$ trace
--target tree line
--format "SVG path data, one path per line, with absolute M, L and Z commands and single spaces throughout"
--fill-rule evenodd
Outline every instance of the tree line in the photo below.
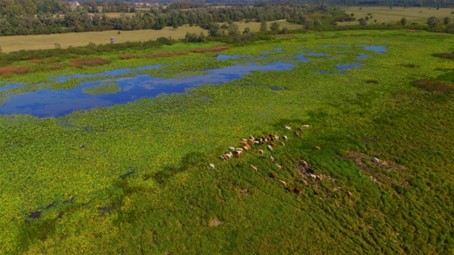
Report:
M 285 19 L 292 22 L 301 23 L 305 22 L 307 15 L 316 12 L 328 13 L 325 6 L 317 5 L 281 5 L 269 4 L 257 6 L 244 6 L 210 7 L 182 9 L 170 8 L 154 8 L 144 12 L 137 12 L 130 15 L 123 14 L 119 17 L 112 17 L 104 13 L 98 13 L 87 7 L 71 8 L 67 5 L 57 0 L 1 0 L 0 5 L 0 35 L 16 35 L 39 34 L 92 31 L 117 30 L 160 29 L 166 26 L 177 27 L 186 24 L 205 27 L 214 22 L 229 22 L 245 20 L 256 21 L 267 21 Z

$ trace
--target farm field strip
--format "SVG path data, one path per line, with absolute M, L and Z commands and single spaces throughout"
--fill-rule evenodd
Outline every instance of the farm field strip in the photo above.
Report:
M 199 33 L 204 32 L 206 36 L 208 31 L 196 26 L 185 25 L 175 29 L 170 27 L 165 27 L 160 30 L 153 30 L 149 29 L 145 30 L 119 31 L 115 30 L 95 32 L 65 33 L 60 34 L 40 35 L 28 35 L 6 36 L 0 36 L 0 46 L 3 52 L 7 53 L 12 51 L 29 50 L 53 49 L 57 47 L 64 48 L 82 46 L 86 46 L 91 43 L 98 44 L 109 44 L 112 37 L 118 43 L 155 40 L 160 37 L 170 37 L 173 39 L 183 39 L 187 32 L 200 34 Z M 259 31 L 260 27 L 260 22 L 236 22 L 242 32 L 247 26 L 253 31 Z M 289 23 L 285 21 L 275 21 L 280 24 L 281 28 L 286 27 L 290 30 L 301 28 L 301 25 Z M 271 21 L 267 23 L 270 25 Z
M 392 9 L 388 7 L 362 7 L 357 6 L 344 9 L 347 14 L 354 13 L 356 19 L 368 16 L 370 13 L 373 17 L 369 21 L 370 24 L 372 21 L 377 20 L 377 23 L 395 23 L 400 21 L 404 17 L 406 17 L 409 23 L 415 22 L 425 24 L 428 18 L 432 16 L 442 19 L 445 17 L 449 17 L 454 18 L 454 8 L 439 8 L 441 9 L 423 7 L 425 8 L 409 7 L 404 8 L 402 7 L 393 7 Z M 358 23 L 356 20 L 351 22 L 339 22 L 338 25 L 348 25 L 352 24 L 357 25 Z

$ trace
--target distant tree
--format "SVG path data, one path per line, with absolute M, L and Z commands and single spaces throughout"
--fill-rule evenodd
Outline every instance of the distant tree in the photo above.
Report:
M 88 12 L 93 13 L 97 13 L 99 12 L 98 7 L 95 1 L 93 0 L 91 0 L 87 2 L 84 6 L 84 7 Z
M 240 35 L 240 31 L 238 25 L 235 23 L 231 23 L 229 26 L 228 31 L 228 35 L 231 36 L 238 36 Z
M 199 41 L 203 42 L 206 41 L 206 36 L 204 32 L 200 32 L 199 35 Z
M 187 32 L 184 39 L 185 42 L 196 42 L 198 41 L 198 37 L 197 34 L 193 33 Z
M 443 19 L 443 23 L 446 25 L 449 25 L 452 21 L 450 17 L 446 17 Z
M 279 23 L 275 22 L 273 22 L 270 27 L 270 30 L 275 32 L 279 30 L 280 26 Z
M 214 37 L 220 36 L 221 34 L 220 28 L 219 24 L 215 23 L 210 23 L 210 24 L 208 28 L 208 32 L 209 36 Z
M 308 30 L 310 30 L 314 28 L 314 21 L 310 19 L 307 19 L 304 24 L 304 28 Z
M 267 22 L 266 21 L 262 21 L 260 25 L 260 31 L 263 32 L 267 30 Z
M 284 27 L 281 31 L 280 33 L 283 34 L 288 34 L 288 28 L 286 27 Z
M 402 26 L 406 26 L 407 22 L 407 21 L 406 17 L 402 17 L 404 18 L 401 18 L 400 23 Z
M 224 23 L 225 24 L 223 24 L 220 26 L 221 32 L 223 35 L 226 34 L 227 29 L 228 31 L 229 25 Z
M 361 26 L 363 26 L 367 25 L 367 20 L 364 18 L 360 18 L 358 21 Z
M 436 17 L 432 16 L 433 17 L 429 17 L 427 21 L 427 23 L 430 29 L 433 29 L 437 27 L 439 22 L 439 21 Z
M 248 27 L 246 27 L 243 32 L 243 34 L 250 34 L 251 32 L 250 28 Z

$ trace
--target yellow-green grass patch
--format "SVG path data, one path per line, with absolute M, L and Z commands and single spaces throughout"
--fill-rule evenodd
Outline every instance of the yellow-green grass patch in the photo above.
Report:
M 110 43 L 111 38 L 114 37 L 117 43 L 121 43 L 129 41 L 133 42 L 155 40 L 160 37 L 170 37 L 174 39 L 179 39 L 184 38 L 187 32 L 198 33 L 205 31 L 202 28 L 194 26 L 183 26 L 176 29 L 170 27 L 166 27 L 161 30 L 145 30 L 123 31 L 112 30 L 99 32 L 87 32 L 71 33 L 42 35 L 30 35 L 8 36 L 0 36 L 0 46 L 3 52 L 10 52 L 22 50 L 31 50 L 50 49 L 58 47 L 66 48 L 69 47 L 85 46 L 90 43 L 99 44 L 106 44 Z
M 454 8 L 438 8 L 440 9 L 424 7 L 420 8 L 416 7 L 410 7 L 406 8 L 402 7 L 395 7 L 391 8 L 382 6 L 380 7 L 364 7 L 355 6 L 344 9 L 347 14 L 354 13 L 354 17 L 358 20 L 360 18 L 364 18 L 370 14 L 373 16 L 370 18 L 369 23 L 374 23 L 375 19 L 377 23 L 395 23 L 400 21 L 404 16 L 407 20 L 407 23 L 413 23 L 413 22 L 422 24 L 426 23 L 427 19 L 432 16 L 442 19 L 445 17 L 449 17 L 454 18 Z M 339 22 L 338 25 L 357 25 L 359 21 L 352 21 L 350 22 Z

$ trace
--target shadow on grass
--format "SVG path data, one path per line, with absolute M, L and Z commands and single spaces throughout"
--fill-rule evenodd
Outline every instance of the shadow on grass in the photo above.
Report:
M 449 82 L 434 80 L 416 80 L 412 82 L 412 85 L 416 86 L 416 87 L 424 89 L 431 92 L 436 92 L 434 91 L 445 93 L 450 93 L 454 91 L 454 84 Z
M 454 59 L 454 52 L 452 53 L 436 53 L 432 54 L 433 56 L 441 58 L 450 59 Z

